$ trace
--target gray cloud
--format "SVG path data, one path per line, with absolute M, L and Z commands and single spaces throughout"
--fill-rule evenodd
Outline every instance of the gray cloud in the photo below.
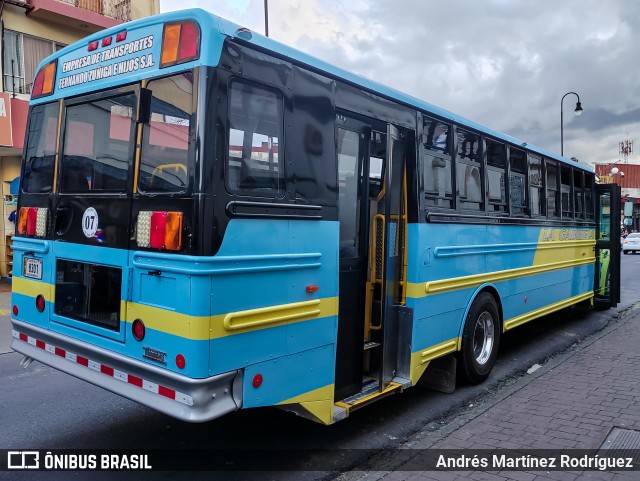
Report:
M 271 29 L 273 37 L 327 61 L 554 152 L 560 152 L 560 99 L 566 92 L 575 91 L 580 95 L 584 110 L 582 117 L 574 117 L 575 96 L 566 96 L 564 103 L 565 154 L 591 162 L 617 159 L 618 141 L 629 135 L 632 139 L 640 133 L 640 79 L 637 62 L 640 39 L 640 3 L 621 0 L 537 0 L 447 0 L 397 0 L 393 2 L 366 0 L 269 0 Z M 254 28 L 261 30 L 262 0 L 248 0 Z M 230 2 L 216 2 L 219 13 L 231 13 Z M 212 2 L 192 0 L 192 4 L 216 8 Z

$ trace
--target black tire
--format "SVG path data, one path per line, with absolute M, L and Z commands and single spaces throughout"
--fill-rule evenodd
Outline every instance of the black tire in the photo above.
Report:
M 498 308 L 494 296 L 484 291 L 474 301 L 466 318 L 462 338 L 462 347 L 460 352 L 461 366 L 460 375 L 472 384 L 479 384 L 487 378 L 494 366 L 498 350 L 501 331 L 501 325 Z
M 623 254 L 626 255 L 630 254 L 629 253 L 629 251 L 627 250 L 623 250 Z

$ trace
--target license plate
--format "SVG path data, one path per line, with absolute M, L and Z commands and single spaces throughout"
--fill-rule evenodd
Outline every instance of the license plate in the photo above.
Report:
M 41 259 L 29 258 L 24 258 L 24 270 L 23 274 L 25 278 L 26 277 L 41 280 L 42 278 L 42 269 L 43 263 Z

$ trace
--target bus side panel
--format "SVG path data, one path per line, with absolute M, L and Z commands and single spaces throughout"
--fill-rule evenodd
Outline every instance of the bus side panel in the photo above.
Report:
M 466 311 L 478 291 L 484 285 L 490 285 L 496 289 L 502 306 L 505 328 L 510 328 L 544 314 L 544 309 L 560 305 L 568 299 L 582 299 L 588 297 L 593 288 L 593 228 L 542 228 L 538 226 L 506 226 L 462 224 L 409 224 L 409 248 L 407 305 L 415 310 L 415 318 L 412 345 L 412 379 L 415 383 L 427 364 L 423 361 L 458 350 Z
M 216 257 L 220 263 L 219 273 L 213 276 L 211 311 L 210 375 L 241 368 L 245 369 L 244 407 L 273 405 L 314 392 L 321 397 L 303 399 L 307 401 L 332 399 L 337 329 L 338 295 L 338 223 L 329 221 L 234 219 L 228 225 L 222 245 Z M 264 382 L 257 388 L 252 385 L 255 374 L 261 374 Z

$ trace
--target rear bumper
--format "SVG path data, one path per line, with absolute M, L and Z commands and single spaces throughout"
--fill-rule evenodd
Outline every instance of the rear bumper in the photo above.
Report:
M 205 422 L 242 408 L 242 370 L 237 370 L 202 379 L 192 379 L 85 343 L 12 319 L 12 349 L 47 365 L 181 420 L 191 422 Z

